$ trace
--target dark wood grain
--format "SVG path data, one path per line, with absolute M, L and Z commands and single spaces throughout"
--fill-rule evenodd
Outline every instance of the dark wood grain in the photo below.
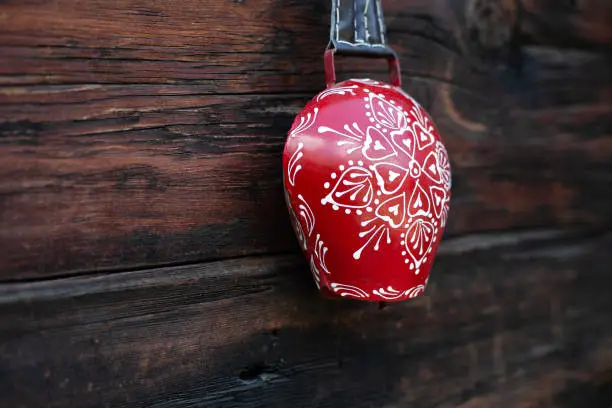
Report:
M 612 8 L 606 0 L 410 0 L 383 0 L 390 42 L 401 57 L 404 87 L 430 111 L 445 139 L 453 168 L 453 198 L 448 226 L 425 296 L 401 304 L 383 305 L 320 299 L 290 227 L 282 198 L 280 156 L 286 132 L 302 106 L 323 87 L 322 51 L 327 42 L 328 2 L 321 0 L 152 1 L 0 0 L 0 407 L 285 407 L 611 408 L 612 400 L 611 204 L 612 178 Z M 362 75 L 386 79 L 385 66 L 378 61 L 338 58 L 339 79 Z
M 328 16 L 327 1 L 157 1 L 152 3 L 60 0 L 8 1 L 0 3 L 0 248 L 0 282 L 81 273 L 93 270 L 124 270 L 146 266 L 210 260 L 237 256 L 295 251 L 296 246 L 282 199 L 280 156 L 286 132 L 297 112 L 323 85 L 321 52 L 326 43 Z M 544 1 L 487 2 L 492 13 L 478 1 L 447 0 L 442 2 L 385 0 L 389 39 L 401 57 L 405 88 L 431 112 L 446 142 L 454 172 L 453 199 L 448 227 L 448 236 L 511 228 L 581 224 L 610 225 L 612 211 L 606 192 L 611 189 L 612 129 L 612 59 L 606 49 L 611 29 L 603 24 L 605 3 L 583 2 L 576 10 Z M 370 75 L 385 79 L 384 63 L 339 58 L 339 77 Z M 552 34 L 562 32 L 573 40 L 562 50 Z M 559 23 L 560 14 L 572 24 Z
M 612 19 L 612 3 L 606 0 L 572 0 L 562 1 L 540 0 L 519 0 L 521 19 L 520 23 L 521 33 L 525 40 L 556 45 L 562 47 L 593 48 L 605 48 L 609 50 L 612 45 L 612 31 L 609 26 Z M 509 1 L 505 3 L 513 3 Z
M 612 402 L 612 308 L 610 262 L 611 235 L 550 231 L 495 234 L 448 239 L 441 248 L 426 294 L 418 299 L 381 308 L 377 304 L 320 299 L 303 258 L 291 255 L 246 258 L 198 265 L 0 285 L 0 406 L 13 407 L 288 407 L 503 407 L 608 408 Z

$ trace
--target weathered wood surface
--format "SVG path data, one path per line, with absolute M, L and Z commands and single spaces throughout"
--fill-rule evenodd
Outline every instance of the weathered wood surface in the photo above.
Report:
M 100 269 L 115 270 L 296 250 L 282 198 L 280 153 L 293 117 L 323 85 L 321 52 L 327 41 L 328 1 L 156 1 L 152 2 L 48 0 L 32 1 L 4 0 L 0 5 L 0 248 L 0 281 L 74 274 Z M 454 172 L 453 198 L 448 235 L 509 228 L 611 223 L 612 211 L 606 196 L 611 187 L 612 132 L 611 13 L 609 1 L 556 2 L 536 0 L 486 2 L 455 0 L 384 1 L 391 44 L 401 56 L 405 87 L 431 112 L 447 143 Z M 339 59 L 339 76 L 368 75 L 385 79 L 384 64 L 366 60 L 357 72 L 355 60 Z
M 323 87 L 321 52 L 327 41 L 328 2 L 323 0 L 149 1 L 3 0 L 0 9 L 0 407 L 307 407 L 612 408 L 612 249 L 610 193 L 612 186 L 612 3 L 605 0 L 413 0 L 384 0 L 389 39 L 401 57 L 404 87 L 428 108 L 445 138 L 453 168 L 453 199 L 448 227 L 425 297 L 389 306 L 320 299 L 290 229 L 282 197 L 280 155 L 287 129 L 305 102 Z M 338 59 L 338 77 L 366 76 L 385 79 L 384 63 Z M 196 262 L 202 263 L 153 269 L 149 266 Z M 524 228 L 525 232 L 489 232 Z
M 0 285 L 0 405 L 4 407 L 293 407 L 418 407 L 503 408 L 507 407 L 604 408 L 612 407 L 612 275 L 610 271 L 612 234 L 570 234 L 553 230 L 448 239 L 443 244 L 425 295 L 415 300 L 379 308 L 378 304 L 320 299 L 302 256 L 289 255 L 246 258 L 188 266 Z

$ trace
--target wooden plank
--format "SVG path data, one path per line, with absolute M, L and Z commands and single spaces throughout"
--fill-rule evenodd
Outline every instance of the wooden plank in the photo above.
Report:
M 4 1 L 0 6 L 0 151 L 0 246 L 5 250 L 0 259 L 0 281 L 73 274 L 100 269 L 125 269 L 294 250 L 295 244 L 282 199 L 280 156 L 286 132 L 295 114 L 322 86 L 321 55 L 312 51 L 326 43 L 327 2 L 181 2 L 159 2 L 145 6 L 127 2 L 49 0 L 33 2 Z M 509 228 L 577 224 L 609 224 L 612 214 L 605 192 L 612 187 L 608 162 L 612 159 L 612 83 L 609 54 L 597 51 L 565 50 L 529 44 L 513 44 L 519 36 L 489 43 L 485 31 L 492 23 L 460 1 L 403 3 L 397 0 L 385 2 L 393 45 L 402 56 L 405 88 L 431 112 L 447 143 L 454 172 L 453 200 L 448 227 L 448 235 Z M 366 62 L 357 73 L 354 60 L 340 59 L 342 75 L 384 75 L 379 62 Z M 530 14 L 547 15 L 551 6 L 533 2 Z M 491 47 L 507 51 L 490 57 Z
M 93 0 L 85 5 L 71 0 L 45 0 L 34 2 L 3 1 L 2 39 L 1 46 L 3 62 L 0 66 L 0 84 L 17 85 L 62 84 L 189 84 L 214 93 L 275 92 L 291 92 L 320 89 L 324 82 L 322 75 L 322 53 L 328 41 L 329 4 L 325 1 L 296 2 L 292 0 L 224 3 L 189 0 L 180 2 L 168 1 L 143 6 L 128 0 L 113 3 L 103 0 Z M 454 24 L 452 13 L 441 8 L 435 11 L 425 0 L 413 5 L 416 15 L 409 14 L 400 0 L 386 2 L 385 8 L 392 17 L 389 21 L 389 31 L 394 33 L 394 46 L 401 49 L 416 22 L 432 38 L 421 38 L 423 32 L 416 32 L 410 47 L 428 48 L 433 41 L 445 36 L 447 43 L 453 41 L 452 33 L 439 29 L 418 14 L 435 12 L 438 18 Z M 442 45 L 429 50 L 428 54 L 412 59 L 412 69 L 431 74 L 432 64 L 440 55 L 450 52 Z M 377 67 L 380 73 L 386 64 L 379 62 L 365 63 L 365 67 Z
M 27 407 L 147 406 L 152 407 L 276 407 L 299 406 L 336 407 L 567 407 L 608 408 L 612 402 L 612 318 L 610 233 L 593 235 L 554 230 L 461 237 L 444 242 L 425 295 L 413 301 L 385 306 L 346 300 L 325 300 L 319 297 L 303 257 L 290 255 L 239 259 L 188 266 L 0 285 L 0 405 Z
M 278 92 L 310 92 L 319 90 L 323 83 L 321 53 L 328 42 L 329 2 L 317 0 L 295 2 L 291 0 L 223 3 L 188 0 L 177 3 L 173 1 L 158 2 L 144 6 L 129 0 L 116 1 L 92 0 L 86 4 L 70 0 L 6 1 L 1 4 L 0 85 L 131 84 L 180 84 L 193 86 L 201 92 L 219 93 Z M 467 68 L 477 65 L 478 51 L 503 48 L 509 45 L 557 45 L 589 48 L 603 44 L 612 45 L 611 10 L 607 0 L 575 1 L 575 6 L 546 0 L 523 0 L 517 3 L 505 0 L 484 2 L 477 0 L 413 0 L 408 6 L 402 0 L 386 0 L 384 6 L 390 43 L 402 58 L 403 65 L 410 74 L 438 78 L 443 78 L 447 60 L 454 55 L 464 57 L 458 62 Z M 361 70 L 355 68 L 354 60 L 347 62 L 339 58 L 340 70 L 350 75 L 358 72 L 383 71 L 384 63 L 361 61 Z

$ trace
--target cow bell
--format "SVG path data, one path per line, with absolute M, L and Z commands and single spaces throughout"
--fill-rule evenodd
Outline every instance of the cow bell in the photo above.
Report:
M 448 217 L 451 192 L 451 169 L 446 149 L 430 116 L 420 104 L 401 89 L 399 67 L 395 59 L 390 58 L 391 76 L 390 83 L 366 79 L 350 79 L 335 84 L 333 50 L 327 50 L 325 56 L 327 88 L 311 99 L 296 117 L 288 135 L 283 154 L 283 177 L 285 196 L 291 222 L 301 248 L 307 259 L 316 286 L 325 297 L 346 298 L 377 302 L 403 301 L 423 294 Z

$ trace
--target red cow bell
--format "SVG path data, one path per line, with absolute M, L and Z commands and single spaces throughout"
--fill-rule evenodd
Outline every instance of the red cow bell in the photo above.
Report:
M 287 139 L 283 155 L 283 168 L 285 195 L 293 227 L 310 266 L 316 285 L 325 297 L 340 297 L 371 301 L 399 301 L 416 297 L 423 293 L 448 216 L 451 191 L 451 170 L 446 150 L 428 113 L 398 86 L 365 79 L 353 79 L 330 85 L 312 99 L 295 119 Z
M 309 263 L 316 285 L 325 297 L 338 297 L 381 302 L 399 301 L 416 297 L 424 292 L 437 249 L 447 221 L 451 191 L 451 170 L 446 150 L 427 112 L 402 90 L 398 56 L 387 44 L 381 0 L 331 0 L 330 40 L 324 55 L 327 88 L 312 99 L 295 119 L 287 139 L 283 155 L 283 168 L 285 195 L 293 227 Z M 388 59 L 390 79 L 389 84 L 365 79 L 352 79 L 336 84 L 334 54 Z

